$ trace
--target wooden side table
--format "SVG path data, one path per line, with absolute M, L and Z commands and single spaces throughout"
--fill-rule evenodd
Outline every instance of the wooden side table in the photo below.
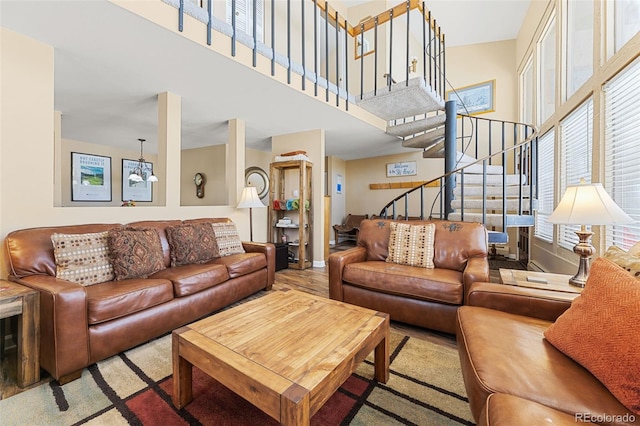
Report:
M 503 284 L 554 291 L 580 294 L 583 289 L 579 287 L 569 284 L 570 275 L 548 273 L 522 270 L 506 269 L 499 269 L 501 280 Z
M 30 385 L 40 380 L 40 368 L 39 361 L 40 339 L 39 325 L 40 305 L 39 292 L 16 283 L 0 279 L 0 319 L 18 316 L 17 349 L 17 383 L 21 388 Z

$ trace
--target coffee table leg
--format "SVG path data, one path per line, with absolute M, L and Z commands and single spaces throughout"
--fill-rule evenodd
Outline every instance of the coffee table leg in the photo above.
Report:
M 374 365 L 375 379 L 379 382 L 383 383 L 387 383 L 389 376 L 389 334 L 387 329 L 385 336 L 382 340 L 376 347 L 374 353 Z
M 292 384 L 281 396 L 281 406 L 280 425 L 309 425 L 310 423 L 309 391 L 306 389 L 296 384 Z
M 180 342 L 180 335 L 174 332 L 172 335 L 172 353 L 173 375 L 173 391 L 172 400 L 175 407 L 179 409 L 182 408 L 192 401 L 192 364 L 180 356 L 179 352 Z

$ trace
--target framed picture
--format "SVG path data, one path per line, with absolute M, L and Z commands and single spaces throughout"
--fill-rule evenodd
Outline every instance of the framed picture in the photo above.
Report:
M 386 166 L 386 177 L 393 177 L 406 176 L 417 175 L 417 161 L 409 161 L 408 162 L 388 163 Z
M 343 181 L 342 183 L 343 178 L 341 174 L 337 174 L 336 179 L 336 193 L 338 194 L 342 194 L 343 188 Z
M 492 112 L 495 111 L 495 80 L 488 81 L 460 88 L 446 92 L 446 100 L 457 100 L 457 113 L 473 115 Z
M 147 175 L 143 176 L 143 180 L 139 182 L 132 181 L 128 179 L 133 170 L 138 167 L 140 161 L 136 160 L 122 159 L 122 201 L 127 201 L 152 202 L 152 182 L 146 181 Z M 151 173 L 153 169 L 153 164 L 145 161 L 143 170 L 148 171 Z
M 71 201 L 112 201 L 111 172 L 111 157 L 72 152 L 71 155 L 71 180 L 72 188 Z

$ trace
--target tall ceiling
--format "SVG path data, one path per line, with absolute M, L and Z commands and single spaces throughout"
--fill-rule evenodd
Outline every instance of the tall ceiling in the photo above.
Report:
M 378 128 L 339 110 L 332 105 L 303 94 L 253 70 L 164 29 L 105 0 L 79 1 L 48 0 L 44 1 L 0 0 L 0 22 L 2 26 L 54 47 L 54 108 L 62 112 L 62 138 L 134 149 L 138 148 L 137 138 L 146 138 L 145 151 L 154 152 L 157 132 L 157 94 L 168 91 L 179 95 L 182 100 L 182 148 L 193 148 L 227 142 L 226 122 L 237 117 L 246 121 L 247 147 L 270 151 L 270 136 L 321 128 L 325 129 L 326 153 L 346 160 L 406 152 L 397 139 L 386 134 Z M 516 38 L 530 0 L 432 0 L 426 2 L 446 34 L 448 46 L 461 45 Z M 363 3 L 355 0 L 342 0 L 347 4 Z

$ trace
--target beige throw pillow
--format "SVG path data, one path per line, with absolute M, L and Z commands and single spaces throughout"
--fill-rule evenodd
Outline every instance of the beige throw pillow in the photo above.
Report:
M 114 271 L 110 260 L 107 239 L 107 231 L 99 233 L 71 234 L 54 233 L 51 237 L 54 248 L 54 256 L 56 264 L 56 277 L 62 279 L 80 284 L 85 286 L 114 280 Z
M 434 246 L 435 224 L 411 225 L 407 223 L 391 222 L 390 226 L 389 249 L 389 254 L 385 262 L 427 268 L 434 268 Z
M 219 254 L 222 257 L 245 252 L 234 222 L 230 222 L 228 223 L 212 223 L 213 228 L 218 248 Z
M 611 261 L 626 270 L 637 279 L 640 279 L 640 257 L 632 255 L 631 254 L 616 246 L 611 246 L 603 255 L 602 257 Z

